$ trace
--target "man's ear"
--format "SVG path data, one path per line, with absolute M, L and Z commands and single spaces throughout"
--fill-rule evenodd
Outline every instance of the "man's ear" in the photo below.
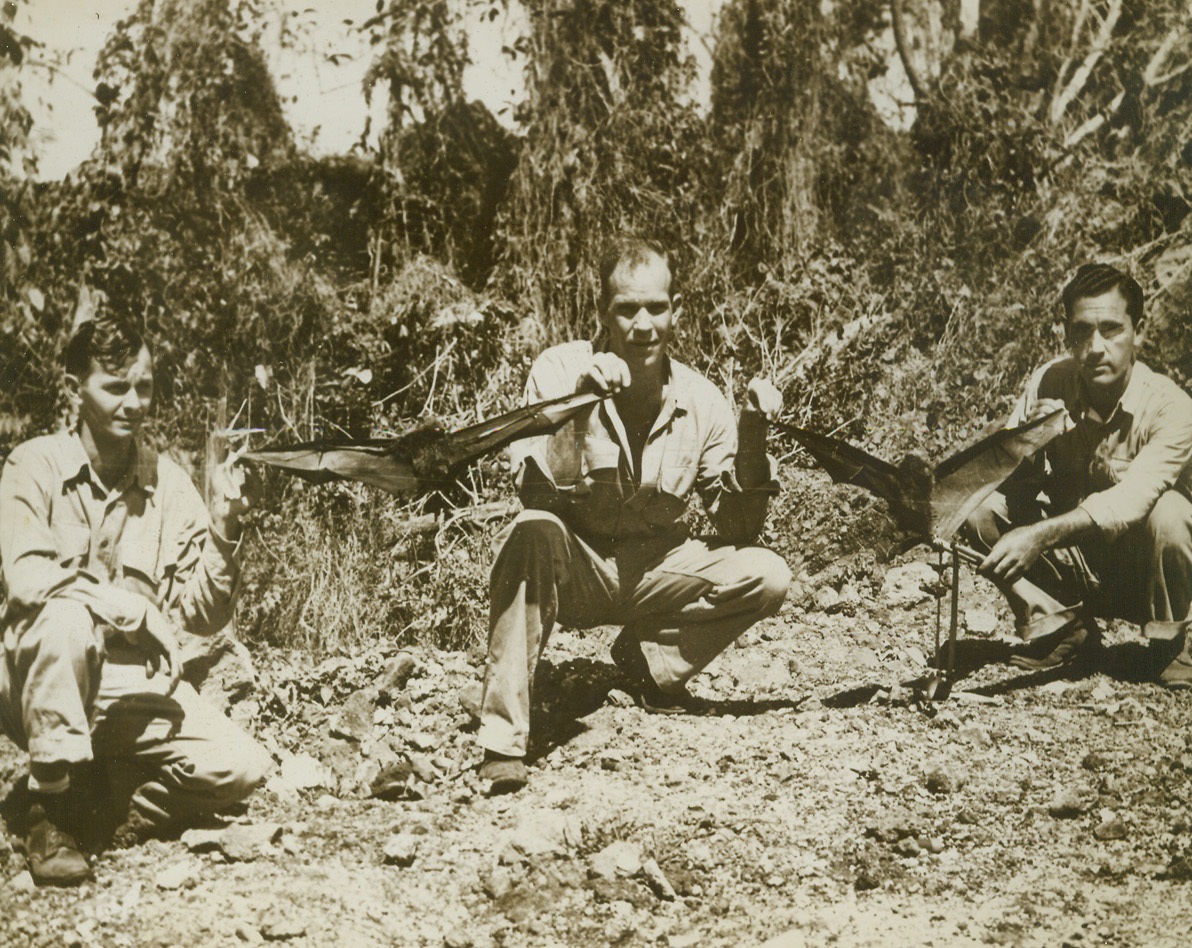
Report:
M 610 317 L 608 309 L 605 301 L 601 299 L 598 304 L 598 317 L 599 327 L 607 329 L 609 326 Z
M 1134 331 L 1134 343 L 1136 349 L 1145 343 L 1147 332 L 1149 325 L 1145 317 L 1140 317 L 1135 326 Z
M 681 294 L 677 293 L 672 296 L 671 302 L 672 318 L 672 326 L 677 325 L 683 312 L 682 305 L 682 298 Z

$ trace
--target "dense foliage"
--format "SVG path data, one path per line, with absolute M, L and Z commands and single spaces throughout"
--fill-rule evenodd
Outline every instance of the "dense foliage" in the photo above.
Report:
M 603 241 L 624 227 L 655 233 L 675 247 L 686 314 L 679 344 L 682 356 L 736 393 L 759 370 L 780 382 L 792 417 L 884 445 L 936 453 L 1001 417 L 1027 369 L 1058 349 L 1056 291 L 1071 268 L 1094 257 L 1133 267 L 1151 295 L 1150 359 L 1186 384 L 1192 363 L 1192 7 L 1184 0 L 984 0 L 967 20 L 954 0 L 810 3 L 793 0 L 727 0 L 714 37 L 709 109 L 700 108 L 681 4 L 673 0 L 524 0 L 529 31 L 510 48 L 527 74 L 517 133 L 503 128 L 481 103 L 466 101 L 462 79 L 469 55 L 462 14 L 497 15 L 498 0 L 381 0 L 363 29 L 377 54 L 361 96 L 387 89 L 390 119 L 377 152 L 315 160 L 295 148 L 261 46 L 266 0 L 142 0 L 109 38 L 94 75 L 101 142 L 94 156 L 65 181 L 37 184 L 19 81 L 34 41 L 15 30 L 16 4 L 4 2 L 0 34 L 0 436 L 5 447 L 60 422 L 56 360 L 82 287 L 143 322 L 155 338 L 164 386 L 155 436 L 178 451 L 199 451 L 212 424 L 261 425 L 275 438 L 388 430 L 429 411 L 466 422 L 511 402 L 536 347 L 594 331 L 594 260 Z M 354 486 L 311 492 L 274 481 L 256 527 L 243 623 L 247 634 L 331 649 L 385 633 L 466 643 L 481 633 L 487 531 L 460 522 L 436 536 L 407 529 L 413 510 Z M 495 460 L 437 508 L 504 496 L 508 485 Z M 883 121 L 876 102 L 901 98 L 903 123 Z

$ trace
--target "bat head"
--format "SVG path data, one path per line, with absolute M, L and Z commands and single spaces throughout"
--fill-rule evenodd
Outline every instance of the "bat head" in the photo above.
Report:
M 891 503 L 891 511 L 901 529 L 911 536 L 928 537 L 932 531 L 931 499 L 933 484 L 933 470 L 930 464 L 918 454 L 909 453 L 899 463 L 899 497 L 897 503 Z
M 452 465 L 449 456 L 449 438 L 448 433 L 441 420 L 432 416 L 424 419 L 400 439 L 400 452 L 410 458 L 416 474 L 420 477 L 430 479 L 440 479 L 446 477 Z

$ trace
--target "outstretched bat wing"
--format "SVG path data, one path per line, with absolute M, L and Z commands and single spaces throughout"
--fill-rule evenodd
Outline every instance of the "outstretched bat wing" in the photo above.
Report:
M 941 539 L 949 539 L 971 513 L 1010 476 L 1022 461 L 1036 453 L 1064 430 L 1066 409 L 1058 410 L 1018 427 L 1000 430 L 951 456 L 937 466 L 931 504 L 934 534 Z
M 262 449 L 245 453 L 242 457 L 247 460 L 272 466 L 316 483 L 326 483 L 338 480 L 354 480 L 377 487 L 398 495 L 413 494 L 420 486 L 412 461 L 400 452 L 400 437 L 354 441 L 327 439 L 299 444 Z
M 604 396 L 583 392 L 534 404 L 449 433 L 425 425 L 399 437 L 367 440 L 327 439 L 248 452 L 243 455 L 244 459 L 273 466 L 317 483 L 352 479 L 399 495 L 408 495 L 430 486 L 450 469 L 518 439 L 548 432 L 563 424 L 582 408 L 593 404 Z
M 452 432 L 446 438 L 446 463 L 451 467 L 474 459 L 519 439 L 550 433 L 563 425 L 580 411 L 603 399 L 606 395 L 585 392 L 570 394 L 526 406 Z
M 903 490 L 900 483 L 900 472 L 897 467 L 866 452 L 848 442 L 785 423 L 775 423 L 775 427 L 792 435 L 801 446 L 805 448 L 836 482 L 853 484 L 862 487 L 890 503 L 892 508 L 903 503 Z

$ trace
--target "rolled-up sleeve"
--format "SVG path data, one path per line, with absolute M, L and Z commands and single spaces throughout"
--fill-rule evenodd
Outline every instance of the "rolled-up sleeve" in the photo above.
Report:
M 143 624 L 147 605 L 144 597 L 101 580 L 86 570 L 64 565 L 50 523 L 51 509 L 50 486 L 61 483 L 47 456 L 19 445 L 6 460 L 0 482 L 0 561 L 3 565 L 9 618 L 33 615 L 52 599 L 67 599 L 84 605 L 98 620 L 121 632 L 133 632 Z
M 1089 495 L 1079 505 L 1108 538 L 1117 537 L 1131 526 L 1145 520 L 1161 495 L 1173 487 L 1192 461 L 1192 413 L 1184 402 L 1169 402 L 1160 408 L 1151 426 L 1152 435 L 1142 446 L 1113 486 Z

